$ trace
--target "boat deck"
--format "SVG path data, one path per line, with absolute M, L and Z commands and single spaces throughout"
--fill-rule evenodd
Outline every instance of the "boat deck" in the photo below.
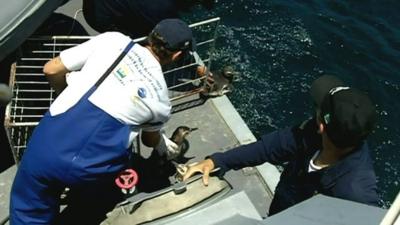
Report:
M 192 132 L 187 138 L 190 144 L 190 148 L 186 155 L 188 157 L 195 156 L 195 158 L 190 160 L 188 163 L 202 160 L 207 156 L 215 152 L 222 152 L 243 144 L 251 143 L 256 140 L 249 129 L 226 96 L 213 99 L 209 99 L 202 104 L 179 112 L 175 112 L 166 127 L 168 135 L 178 126 L 183 125 L 193 128 L 198 128 L 198 130 Z M 231 171 L 226 174 L 225 178 L 233 187 L 231 195 L 241 191 L 245 191 L 251 201 L 256 207 L 258 212 L 261 216 L 265 216 L 272 198 L 272 192 L 268 186 L 257 168 L 245 168 L 238 171 Z

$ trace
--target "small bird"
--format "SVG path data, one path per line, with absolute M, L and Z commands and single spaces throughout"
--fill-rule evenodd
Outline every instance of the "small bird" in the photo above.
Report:
M 155 150 L 153 150 L 149 158 L 145 158 L 139 154 L 136 154 L 132 159 L 132 169 L 137 170 L 138 175 L 141 179 L 137 186 L 138 190 L 142 192 L 153 192 L 170 186 L 172 177 L 177 173 L 178 167 L 181 167 L 180 164 L 185 164 L 195 157 L 184 157 L 189 148 L 189 143 L 186 137 L 193 131 L 198 129 L 196 128 L 190 128 L 186 126 L 178 126 L 175 130 L 169 139 L 173 142 L 178 146 L 176 153 L 172 159 L 168 159 L 166 154 L 161 155 Z
M 212 73 L 212 77 L 213 81 L 210 83 L 208 83 L 208 91 L 202 94 L 208 96 L 212 97 L 221 96 L 230 92 L 234 89 L 233 88 L 232 82 L 234 81 L 235 76 L 237 76 L 239 72 L 236 72 L 232 66 L 225 66 L 223 69 Z
M 173 160 L 178 163 L 185 163 L 194 157 L 187 158 L 185 155 L 187 152 L 189 148 L 189 143 L 186 138 L 191 132 L 196 130 L 199 128 L 190 128 L 186 126 L 180 126 L 175 129 L 170 139 L 171 140 L 176 144 L 178 145 L 178 151 L 177 155 Z

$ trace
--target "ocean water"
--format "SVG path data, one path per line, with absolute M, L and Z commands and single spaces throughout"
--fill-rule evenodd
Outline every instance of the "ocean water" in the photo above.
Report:
M 360 0 L 345 1 L 323 0 L 254 0 L 250 1 L 240 0 L 231 1 L 219 0 L 215 10 L 206 13 L 199 11 L 190 16 L 196 19 L 217 16 L 222 18 L 217 46 L 215 67 L 229 64 L 234 65 L 241 75 L 235 85 L 235 92 L 228 96 L 252 131 L 257 137 L 266 132 L 298 123 L 312 115 L 313 110 L 308 91 L 311 83 L 315 78 L 325 73 L 334 74 L 350 85 L 367 92 L 375 104 L 378 112 L 378 125 L 368 140 L 370 145 L 379 182 L 379 191 L 382 198 L 382 204 L 385 208 L 393 201 L 399 190 L 400 174 L 400 127 L 400 117 L 396 114 L 400 112 L 400 13 L 400 0 Z

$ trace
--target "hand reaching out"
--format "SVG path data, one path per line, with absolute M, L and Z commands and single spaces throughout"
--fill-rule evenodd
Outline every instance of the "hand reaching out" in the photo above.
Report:
M 184 182 L 186 180 L 196 173 L 200 172 L 201 173 L 203 174 L 203 183 L 206 187 L 208 185 L 208 181 L 210 172 L 215 168 L 214 162 L 210 159 L 206 159 L 194 165 L 190 166 L 189 167 L 189 168 L 183 177 Z

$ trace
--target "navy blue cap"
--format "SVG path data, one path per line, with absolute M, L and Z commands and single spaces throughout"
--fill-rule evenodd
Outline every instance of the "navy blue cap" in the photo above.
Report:
M 183 21 L 179 19 L 165 19 L 158 23 L 153 30 L 153 31 L 161 36 L 166 43 L 165 48 L 172 51 L 176 51 L 183 50 L 181 51 L 192 50 L 194 41 L 193 38 L 192 31 L 188 25 Z
M 331 75 L 324 75 L 314 80 L 314 81 L 311 86 L 310 94 L 315 103 L 320 107 L 321 106 L 324 99 L 332 88 L 338 87 L 340 86 L 344 86 L 344 83 L 336 77 Z
M 340 148 L 351 147 L 355 146 L 365 139 L 375 126 L 376 120 L 376 111 L 374 105 L 366 94 L 356 89 L 345 86 L 342 81 L 335 77 L 334 76 L 324 75 L 315 80 L 312 85 L 310 93 L 315 102 L 321 110 L 321 118 L 327 129 L 327 134 L 334 145 Z

